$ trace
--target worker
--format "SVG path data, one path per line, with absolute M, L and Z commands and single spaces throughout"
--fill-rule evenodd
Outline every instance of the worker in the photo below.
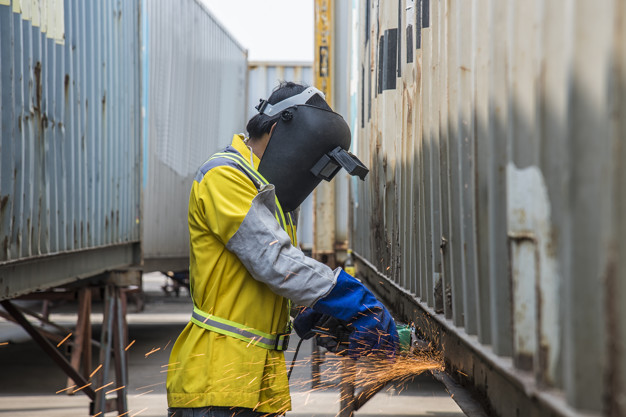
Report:
M 230 146 L 208 159 L 198 171 L 191 187 L 188 216 L 190 239 L 190 290 L 193 303 L 192 317 L 173 346 L 167 374 L 168 415 L 177 417 L 198 416 L 279 416 L 291 409 L 288 381 L 284 353 L 291 330 L 290 303 L 311 307 L 313 312 L 332 316 L 350 323 L 352 329 L 350 351 L 353 356 L 365 355 L 378 350 L 393 356 L 398 339 L 395 325 L 388 311 L 362 283 L 339 268 L 335 270 L 306 256 L 296 247 L 297 208 L 322 179 L 330 180 L 342 166 L 363 179 L 368 169 L 348 150 L 350 143 L 350 131 L 344 120 L 328 106 L 320 90 L 285 81 L 257 106 L 258 112 L 247 124 L 248 136 L 235 135 Z M 305 332 L 315 324 L 315 315 L 304 314 L 297 326 Z

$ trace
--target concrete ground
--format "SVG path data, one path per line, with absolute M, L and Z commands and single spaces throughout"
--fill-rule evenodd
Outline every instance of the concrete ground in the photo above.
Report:
M 179 297 L 165 295 L 161 288 L 167 279 L 160 274 L 148 274 L 144 277 L 145 307 L 142 312 L 135 312 L 133 306 L 129 305 L 129 340 L 136 342 L 129 351 L 129 413 L 125 416 L 158 417 L 165 416 L 167 408 L 164 371 L 172 344 L 188 320 L 191 307 L 187 294 L 183 291 Z M 26 336 L 17 326 L 0 319 L 0 416 L 22 417 L 43 416 L 55 417 L 88 416 L 89 399 L 84 395 L 54 394 L 65 387 L 66 376 L 39 347 Z M 463 413 L 441 384 L 436 381 L 428 374 L 423 374 L 402 385 L 386 387 L 354 414 L 359 417 L 390 416 L 416 416 L 461 417 Z M 322 389 L 311 392 L 310 387 L 310 367 L 297 365 L 292 376 L 292 400 L 293 410 L 286 415 L 292 417 L 334 417 L 339 411 L 339 390 L 336 384 L 326 383 Z M 76 323 L 75 306 L 62 305 L 52 310 L 51 320 L 69 326 Z M 297 363 L 308 363 L 311 353 L 311 343 L 307 341 L 302 344 Z M 297 340 L 293 338 L 286 358 L 289 365 Z M 98 311 L 98 306 L 94 306 L 93 323 L 100 323 L 102 316 Z M 94 325 L 94 331 L 97 335 L 98 328 Z M 94 364 L 98 353 L 94 352 Z M 109 412 L 108 416 L 118 415 Z

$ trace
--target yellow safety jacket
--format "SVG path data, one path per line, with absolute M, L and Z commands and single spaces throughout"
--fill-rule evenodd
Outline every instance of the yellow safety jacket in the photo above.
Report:
M 173 346 L 167 373 L 167 395 L 169 407 L 187 408 L 213 406 L 244 407 L 267 413 L 282 413 L 291 409 L 288 381 L 283 351 L 284 337 L 278 336 L 289 332 L 289 300 L 271 290 L 267 284 L 254 278 L 237 256 L 225 247 L 238 230 L 246 215 L 264 180 L 256 170 L 260 161 L 244 143 L 241 135 L 235 135 L 231 145 L 223 152 L 216 154 L 201 167 L 193 183 L 190 194 L 188 218 L 190 237 L 190 281 L 194 310 L 191 320 L 184 329 Z M 282 213 L 277 202 L 276 219 L 296 246 L 296 227 L 293 215 Z

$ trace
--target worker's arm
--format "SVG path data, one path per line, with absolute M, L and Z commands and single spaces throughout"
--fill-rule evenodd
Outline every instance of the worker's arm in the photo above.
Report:
M 248 212 L 237 231 L 229 240 L 226 245 L 227 249 L 236 254 L 254 278 L 265 283 L 276 293 L 292 300 L 298 304 L 310 306 L 329 293 L 336 284 L 336 273 L 326 265 L 305 256 L 302 251 L 292 245 L 289 236 L 280 226 L 274 216 L 275 198 L 273 185 L 266 185 L 253 200 Z
M 202 182 L 199 197 L 201 201 L 202 214 L 210 231 L 224 243 L 227 249 L 235 254 L 254 278 L 265 283 L 276 293 L 305 306 L 311 306 L 316 310 L 348 322 L 354 331 L 351 335 L 350 347 L 352 352 L 390 347 L 391 352 L 398 338 L 393 321 L 385 308 L 363 284 L 340 269 L 333 271 L 329 267 L 306 256 L 291 244 L 290 238 L 275 219 L 275 201 L 274 186 L 267 185 L 257 194 L 246 175 L 231 167 L 219 167 L 208 172 Z
M 226 245 L 227 249 L 235 253 L 254 278 L 266 283 L 273 291 L 305 306 L 311 306 L 315 310 L 348 322 L 354 330 L 350 343 L 350 351 L 357 352 L 378 349 L 393 352 L 397 343 L 397 334 L 394 322 L 387 310 L 363 284 L 339 268 L 333 272 L 329 267 L 306 256 L 292 245 L 288 235 L 278 224 L 274 216 L 274 205 L 275 197 L 273 185 L 268 185 L 263 188 L 253 200 L 250 208 L 239 228 Z

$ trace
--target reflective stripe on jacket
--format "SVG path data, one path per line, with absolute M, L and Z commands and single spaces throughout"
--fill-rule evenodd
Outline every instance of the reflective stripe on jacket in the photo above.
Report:
M 237 255 L 227 249 L 226 245 L 238 230 L 258 193 L 260 184 L 254 181 L 259 161 L 237 134 L 225 152 L 230 155 L 217 154 L 202 166 L 193 183 L 190 195 L 188 219 L 190 236 L 190 281 L 194 305 L 201 312 L 272 335 L 285 332 L 288 321 L 288 300 L 272 291 L 268 285 L 252 277 Z M 234 406 L 252 408 L 260 412 L 274 413 L 287 411 L 291 408 L 284 356 L 281 351 L 266 348 L 205 329 L 190 322 L 183 331 L 172 348 L 167 378 L 168 407 Z M 295 219 L 288 213 L 285 217 L 278 215 L 278 220 L 295 245 Z M 228 157 L 251 159 L 254 170 L 242 169 L 240 162 Z

